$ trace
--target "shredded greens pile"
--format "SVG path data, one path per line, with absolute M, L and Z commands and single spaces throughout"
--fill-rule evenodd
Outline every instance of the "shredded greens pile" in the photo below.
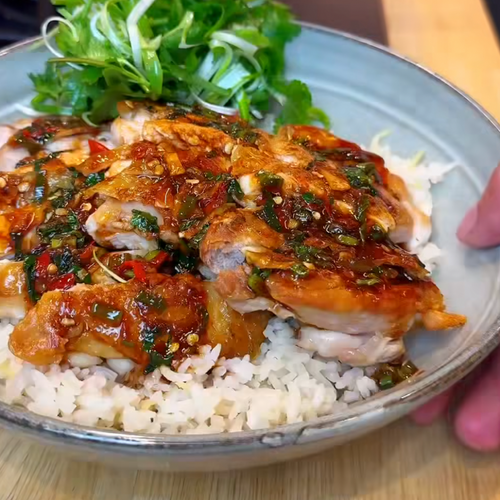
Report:
M 228 114 L 239 114 L 245 120 L 261 119 L 275 102 L 282 107 L 276 122 L 277 127 L 286 123 L 303 124 L 319 122 L 328 127 L 329 121 L 324 112 L 313 106 L 311 94 L 306 84 L 296 80 L 289 82 L 284 80 L 285 46 L 301 32 L 287 6 L 267 0 L 52 0 L 61 15 L 47 19 L 42 28 L 44 40 L 55 57 L 47 63 L 45 73 L 30 75 L 37 93 L 31 104 L 35 110 L 43 113 L 79 115 L 96 124 L 116 116 L 116 102 L 125 99 L 150 99 L 191 105 L 197 103 L 213 111 Z

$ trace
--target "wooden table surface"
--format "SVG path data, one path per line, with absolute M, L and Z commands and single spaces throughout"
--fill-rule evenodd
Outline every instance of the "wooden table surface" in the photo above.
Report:
M 388 428 L 352 443 L 315 457 L 263 469 L 228 473 L 178 475 L 117 470 L 96 465 L 68 461 L 40 445 L 24 441 L 0 431 L 0 499 L 33 500 L 78 500 L 82 499 L 125 500 L 199 500 L 342 500 L 346 499 L 381 500 L 500 500 L 500 456 L 496 454 L 484 456 L 468 451 L 455 442 L 448 427 L 442 422 L 425 429 L 417 428 L 408 421 L 401 421 Z M 436 71 L 461 87 L 487 108 L 496 118 L 500 120 L 500 55 L 491 24 L 480 0 L 383 0 L 389 43 L 393 48 Z

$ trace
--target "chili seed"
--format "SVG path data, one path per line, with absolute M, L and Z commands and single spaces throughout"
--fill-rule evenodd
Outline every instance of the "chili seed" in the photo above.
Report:
M 178 351 L 180 347 L 179 343 L 172 343 L 169 348 L 170 353 L 174 353 Z
M 281 196 L 277 196 L 273 198 L 273 201 L 277 204 L 279 205 L 283 203 L 283 198 Z
M 290 229 L 294 229 L 298 227 L 299 226 L 299 222 L 297 220 L 293 219 L 292 219 L 288 221 L 288 226 Z
M 73 326 L 75 325 L 75 321 L 73 319 L 69 318 L 63 318 L 61 321 L 61 325 L 66 326 Z
M 313 211 L 313 217 L 315 220 L 319 220 L 321 219 L 321 215 L 320 213 L 315 211 L 314 213 Z
M 158 176 L 163 174 L 165 170 L 163 166 L 161 165 L 157 165 L 154 171 L 155 175 L 159 175 Z
M 54 264 L 52 263 L 48 265 L 47 269 L 47 273 L 50 275 L 55 275 L 58 271 L 58 267 Z
M 19 192 L 23 193 L 28 191 L 30 187 L 30 184 L 27 182 L 21 182 L 23 183 L 19 184 L 18 189 Z
M 189 334 L 186 339 L 188 344 L 191 346 L 195 345 L 199 340 L 199 336 L 196 334 Z
M 0 177 L 0 189 L 2 189 L 6 187 L 7 183 L 5 179 L 6 178 Z
M 197 179 L 187 179 L 185 182 L 188 184 L 194 185 L 199 184 L 200 181 Z
M 63 208 L 59 208 L 54 212 L 59 216 L 64 216 L 68 214 L 68 210 Z
M 91 203 L 85 203 L 81 205 L 81 209 L 84 211 L 89 211 L 93 208 L 92 207 Z

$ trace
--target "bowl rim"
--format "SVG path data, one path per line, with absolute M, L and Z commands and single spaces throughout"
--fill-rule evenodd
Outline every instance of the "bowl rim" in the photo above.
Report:
M 446 363 L 436 368 L 425 377 L 398 386 L 390 391 L 353 405 L 341 412 L 300 423 L 288 424 L 266 429 L 233 433 L 190 435 L 148 434 L 134 433 L 104 428 L 89 427 L 39 415 L 20 407 L 0 402 L 0 425 L 26 433 L 43 440 L 61 440 L 73 444 L 85 442 L 88 446 L 105 445 L 113 450 L 160 451 L 167 455 L 171 452 L 192 452 L 196 450 L 215 451 L 230 447 L 240 447 L 254 443 L 275 447 L 297 442 L 302 435 L 310 435 L 314 441 L 330 435 L 361 415 L 368 420 L 376 421 L 381 412 L 402 404 L 407 408 L 405 412 L 450 386 L 468 373 L 500 343 L 500 338 L 497 334 L 500 329 L 500 315 L 484 333 L 481 341 L 457 353 Z M 493 116 L 467 94 L 438 74 L 380 44 L 356 35 L 306 22 L 300 22 L 301 26 L 311 31 L 328 34 L 382 53 L 412 67 L 434 79 L 460 97 L 477 113 L 491 125 L 500 137 L 500 126 Z M 41 41 L 42 37 L 34 37 L 0 49 L 0 58 L 18 51 L 31 48 Z M 292 436 L 292 440 L 266 444 L 264 438 L 275 436 Z

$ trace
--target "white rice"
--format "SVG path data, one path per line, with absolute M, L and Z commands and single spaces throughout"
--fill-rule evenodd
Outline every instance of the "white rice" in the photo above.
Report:
M 176 373 L 164 366 L 145 377 L 141 389 L 125 387 L 119 380 L 134 367 L 129 360 L 112 360 L 105 363 L 100 359 L 82 354 L 72 354 L 67 365 L 36 367 L 13 357 L 8 348 L 8 339 L 15 326 L 7 320 L 0 321 L 0 399 L 8 404 L 19 405 L 39 414 L 88 426 L 107 427 L 132 432 L 175 434 L 195 434 L 233 432 L 265 428 L 305 421 L 344 410 L 348 404 L 368 398 L 378 391 L 377 384 L 370 378 L 375 368 L 352 368 L 336 361 L 317 359 L 312 353 L 297 347 L 293 328 L 286 322 L 274 317 L 265 330 L 266 342 L 262 345 L 260 357 L 252 362 L 249 357 L 228 359 L 220 358 L 220 347 L 203 346 L 199 355 L 183 362 Z M 404 178 L 414 201 L 423 212 L 430 215 L 432 211 L 431 184 L 437 182 L 452 166 L 431 163 L 426 165 L 392 155 L 388 147 L 380 145 L 380 137 L 374 140 L 370 149 L 387 159 L 388 169 Z M 417 250 L 424 263 L 433 266 L 441 251 L 426 239 Z

